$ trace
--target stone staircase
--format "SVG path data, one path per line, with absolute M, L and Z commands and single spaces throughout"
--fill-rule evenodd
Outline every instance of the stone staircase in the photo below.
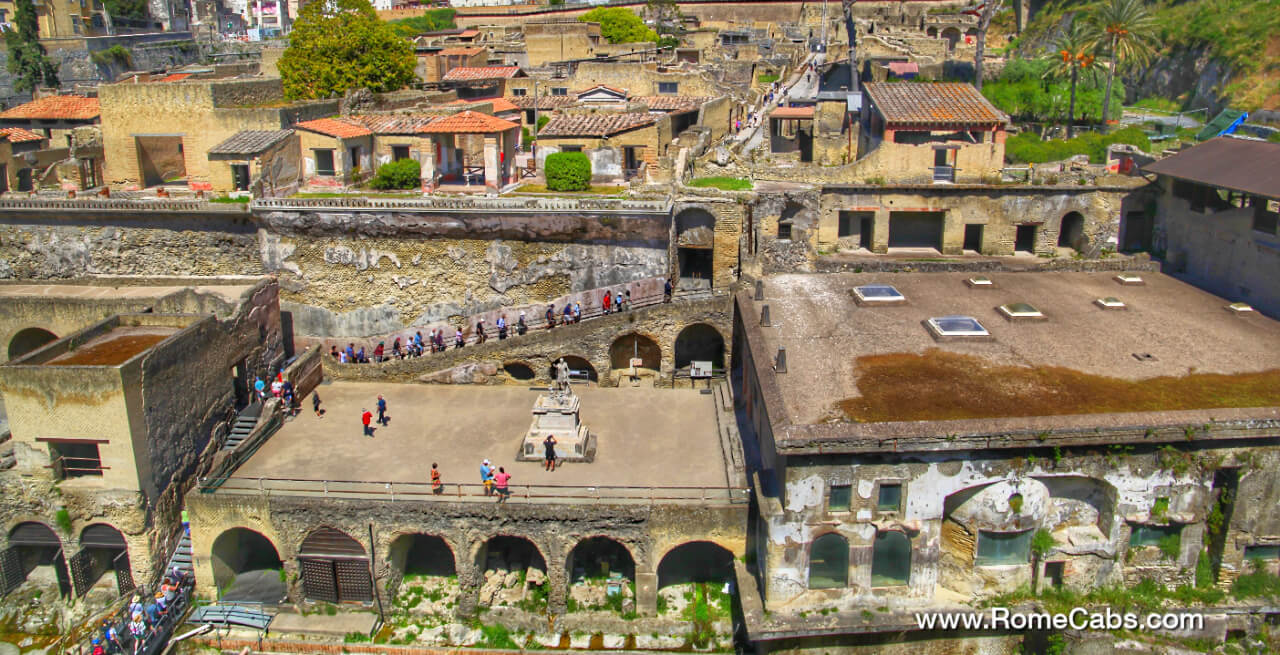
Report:
M 194 575 L 194 570 L 192 560 L 192 552 L 190 536 L 184 531 L 170 559 L 165 571 L 169 572 L 176 568 L 188 579 L 193 579 Z
M 238 414 L 228 435 L 222 450 L 234 450 L 248 437 L 257 423 L 261 405 L 255 404 Z

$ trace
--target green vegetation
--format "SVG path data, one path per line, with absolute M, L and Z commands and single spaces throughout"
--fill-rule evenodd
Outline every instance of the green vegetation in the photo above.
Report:
M 349 632 L 344 635 L 343 643 L 362 643 L 371 642 L 372 640 L 369 635 L 359 632 Z
M 1082 122 L 1101 123 L 1103 100 L 1103 92 L 1101 81 L 1091 66 L 1075 68 L 1077 79 L 1075 108 L 1073 113 L 1071 101 L 1072 95 L 1070 75 L 1054 77 L 1055 62 L 1044 59 L 1011 59 L 996 79 L 988 81 L 982 89 L 983 95 L 997 107 L 1016 121 L 1053 122 L 1065 121 L 1073 115 Z M 1110 115 L 1113 119 L 1119 117 L 1124 95 L 1123 85 L 1117 84 L 1113 90 L 1113 110 Z
M 546 125 L 551 120 L 550 116 L 545 115 L 540 115 L 537 121 L 537 131 L 540 132 Z
M 66 508 L 59 508 L 55 514 L 55 524 L 64 535 L 71 535 L 73 526 L 69 512 Z
M 421 183 L 421 168 L 419 162 L 411 158 L 407 158 L 387 163 L 381 166 L 374 177 L 369 181 L 369 186 L 377 190 L 411 189 L 418 188 Z
M 1049 59 L 1051 67 L 1046 74 L 1059 78 L 1066 77 L 1070 79 L 1070 100 L 1067 121 L 1067 138 L 1072 139 L 1079 78 L 1081 72 L 1088 72 L 1092 70 L 1095 60 L 1092 50 L 1091 35 L 1083 22 L 1074 21 L 1060 36 L 1055 44 L 1055 52 L 1051 53 Z
M 511 637 L 510 632 L 507 627 L 500 625 L 480 625 L 482 640 L 475 645 L 476 648 L 489 649 L 505 649 L 518 650 L 519 646 Z
M 132 52 L 119 44 L 115 44 L 105 49 L 90 54 L 90 58 L 93 63 L 104 66 L 116 65 L 125 69 L 132 67 Z
M 149 17 L 148 3 L 147 0 L 104 0 L 103 4 L 108 14 L 114 18 L 126 18 L 138 20 L 143 20 Z
M 1176 560 L 1180 554 L 1181 550 L 1181 542 L 1180 533 L 1174 533 L 1161 538 L 1157 543 L 1157 547 L 1166 558 L 1172 560 Z
M 246 204 L 252 201 L 249 196 L 239 196 L 235 197 L 227 196 L 220 196 L 218 197 L 209 198 L 209 202 L 221 204 Z
M 1108 146 L 1115 143 L 1122 143 L 1134 145 L 1145 151 L 1151 149 L 1150 140 L 1140 128 L 1131 126 L 1105 135 L 1094 132 L 1086 133 L 1069 140 L 1043 140 L 1033 132 L 1025 132 L 1009 138 L 1006 142 L 1006 159 L 1013 163 L 1039 163 L 1062 160 L 1077 155 L 1084 154 L 1088 156 L 1091 163 L 1104 163 Z
M 4 40 L 8 53 L 7 70 L 16 77 L 12 88 L 18 93 L 34 91 L 40 85 L 58 87 L 57 68 L 48 56 L 44 47 L 38 40 L 38 20 L 32 0 L 16 0 L 16 8 L 12 27 L 4 32 Z
M 1182 108 L 1181 103 L 1171 99 L 1160 97 L 1147 97 L 1139 100 L 1131 105 L 1130 108 L 1172 114 L 1179 112 Z
M 1236 578 L 1231 587 L 1231 595 L 1236 599 L 1259 598 L 1280 598 L 1280 577 L 1266 572 L 1259 562 L 1255 562 L 1253 570 Z
M 779 80 L 779 76 L 775 74 L 762 74 L 757 76 L 757 82 L 760 84 L 770 84 Z
M 1047 529 L 1041 528 L 1036 531 L 1033 535 L 1030 547 L 1032 553 L 1037 559 L 1042 558 L 1048 554 L 1056 544 L 1056 541 L 1052 535 Z
M 1197 589 L 1189 585 L 1183 585 L 1170 589 L 1153 580 L 1143 579 L 1138 584 L 1128 588 L 1117 586 L 1098 588 L 1083 594 L 1065 587 L 1044 589 L 1038 594 L 1032 593 L 1028 587 L 1023 587 L 1013 592 L 987 599 L 982 602 L 982 607 L 1008 607 L 1032 600 L 1036 600 L 1045 612 L 1068 612 L 1075 607 L 1098 607 L 1107 606 L 1118 612 L 1145 612 L 1158 610 L 1167 604 L 1175 606 L 1211 605 L 1221 602 L 1227 595 L 1219 589 Z
M 1267 138 L 1268 142 L 1280 143 L 1280 131 L 1275 131 L 1270 134 Z
M 546 157 L 544 173 L 547 188 L 552 191 L 582 191 L 589 188 L 592 174 L 591 163 L 589 159 L 583 152 L 562 152 L 552 154 Z
M 1151 518 L 1160 521 L 1165 520 L 1169 506 L 1169 498 L 1165 497 L 1158 497 L 1154 502 L 1150 512 Z
M 304 5 L 290 35 L 290 44 L 278 63 L 286 98 L 290 100 L 334 97 L 352 89 L 365 88 L 375 92 L 395 91 L 406 86 L 415 79 L 416 60 L 410 43 L 397 35 L 389 25 L 378 18 L 369 0 L 334 0 L 330 2 L 314 2 Z
M 1195 572 L 1195 586 L 1199 589 L 1204 589 L 1212 587 L 1214 583 L 1213 565 L 1207 551 L 1202 550 L 1198 556 Z
M 595 22 L 600 24 L 602 37 L 610 43 L 627 43 L 651 41 L 657 42 L 659 36 L 654 30 L 646 26 L 642 19 L 629 9 L 621 8 L 598 7 L 580 16 L 578 20 L 582 22 Z
M 721 176 L 693 178 L 688 184 L 688 186 L 695 187 L 708 187 L 715 188 L 727 191 L 734 191 L 749 190 L 753 188 L 753 184 L 750 179 L 744 178 Z
M 1110 95 L 1116 70 L 1124 66 L 1143 65 L 1153 54 L 1154 22 L 1144 0 L 1109 0 L 1091 13 L 1088 18 L 1095 36 L 1097 46 L 1107 54 L 1110 61 L 1102 114 L 1109 117 Z
M 428 9 L 423 15 L 390 21 L 389 24 L 396 35 L 410 39 L 424 33 L 456 28 L 454 19 L 456 11 L 450 8 Z

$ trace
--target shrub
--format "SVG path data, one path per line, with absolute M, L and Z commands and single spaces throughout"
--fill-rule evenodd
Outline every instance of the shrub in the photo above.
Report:
M 117 44 L 100 51 L 95 52 L 90 55 L 90 59 L 96 64 L 107 66 L 114 64 L 126 69 L 132 67 L 132 58 L 131 51 L 121 45 Z
M 582 191 L 589 188 L 591 179 L 591 163 L 587 156 L 580 152 L 563 152 L 549 155 L 545 161 L 545 176 L 547 189 L 554 191 Z
M 66 508 L 60 508 L 55 514 L 55 522 L 57 526 L 64 534 L 69 535 L 71 534 L 73 526 L 69 512 Z
M 1048 530 L 1041 528 L 1033 534 L 1030 549 L 1037 558 L 1042 558 L 1049 554 L 1049 553 L 1056 544 L 1056 541 Z
M 770 84 L 779 80 L 779 76 L 775 74 L 761 74 L 757 76 L 757 82 L 761 84 Z
M 695 178 L 688 183 L 688 186 L 695 187 L 711 187 L 727 191 L 749 190 L 753 188 L 753 183 L 748 179 L 744 178 L 721 176 L 707 177 Z
M 1040 163 L 1063 160 L 1076 155 L 1087 154 L 1091 163 L 1104 163 L 1108 146 L 1117 143 L 1133 144 L 1143 150 L 1149 150 L 1151 146 L 1149 139 L 1138 127 L 1128 127 L 1109 134 L 1086 133 L 1069 140 L 1052 139 L 1045 141 L 1033 132 L 1024 132 L 1010 137 L 1006 142 L 1006 159 L 1014 163 Z
M 545 115 L 540 115 L 537 121 L 537 131 L 540 132 L 547 123 L 551 120 L 549 116 Z
M 420 183 L 421 168 L 419 162 L 413 159 L 402 159 L 381 166 L 374 177 L 370 181 L 370 186 L 375 189 L 385 190 L 390 189 L 413 189 L 418 187 Z
M 1181 543 L 1180 538 L 1180 534 L 1174 533 L 1161 538 L 1158 542 L 1157 546 L 1164 556 L 1171 560 L 1176 560 L 1180 553 Z

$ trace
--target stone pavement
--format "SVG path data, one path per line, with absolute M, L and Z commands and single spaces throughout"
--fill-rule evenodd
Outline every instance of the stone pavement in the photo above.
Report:
M 354 632 L 368 635 L 375 625 L 377 617 L 373 612 L 340 612 L 334 615 L 319 613 L 304 615 L 293 613 L 283 613 L 277 614 L 270 625 L 270 629 L 273 634 L 303 633 L 342 636 Z

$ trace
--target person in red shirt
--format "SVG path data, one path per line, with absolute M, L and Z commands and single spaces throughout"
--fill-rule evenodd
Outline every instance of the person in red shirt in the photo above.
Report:
M 497 503 L 503 503 L 509 496 L 508 482 L 512 476 L 506 473 L 504 467 L 499 467 L 498 472 L 493 477 L 496 490 L 498 494 Z
M 373 428 L 371 427 L 372 413 L 367 408 L 362 408 L 363 436 L 373 437 Z
M 607 289 L 603 296 L 602 301 L 602 310 L 605 315 L 611 313 L 611 293 Z

